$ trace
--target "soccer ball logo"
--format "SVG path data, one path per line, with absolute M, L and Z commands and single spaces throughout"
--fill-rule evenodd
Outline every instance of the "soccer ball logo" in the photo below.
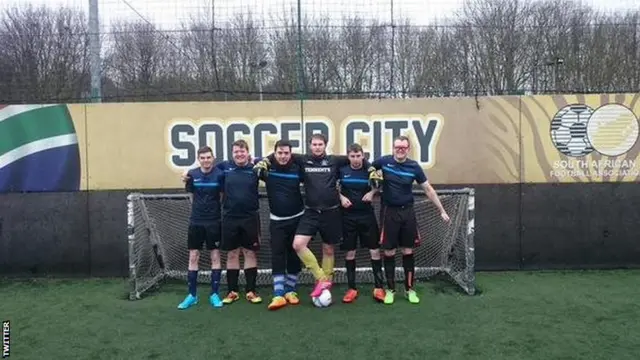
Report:
M 581 157 L 590 154 L 594 149 L 587 135 L 588 122 L 594 111 L 590 106 L 580 104 L 566 106 L 558 111 L 551 121 L 551 130 L 550 128 L 551 139 L 556 149 L 565 155 L 573 157 Z

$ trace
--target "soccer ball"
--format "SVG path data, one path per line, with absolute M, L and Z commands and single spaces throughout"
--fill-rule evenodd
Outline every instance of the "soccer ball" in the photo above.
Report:
M 332 296 L 330 291 L 326 289 L 325 290 L 324 289 L 320 295 L 320 296 L 312 298 L 313 305 L 319 308 L 327 307 L 331 305 L 332 303 Z
M 565 155 L 573 157 L 581 157 L 590 154 L 594 149 L 587 136 L 587 129 L 590 118 L 593 113 L 593 109 L 586 105 L 579 104 L 575 105 L 569 105 L 561 109 L 552 119 L 550 132 L 552 141 L 558 151 Z

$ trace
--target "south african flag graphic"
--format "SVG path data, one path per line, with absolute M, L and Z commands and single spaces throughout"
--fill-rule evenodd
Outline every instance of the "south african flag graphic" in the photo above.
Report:
M 81 169 L 78 141 L 71 116 L 66 105 L 0 105 L 0 192 L 39 192 L 78 191 L 80 186 Z

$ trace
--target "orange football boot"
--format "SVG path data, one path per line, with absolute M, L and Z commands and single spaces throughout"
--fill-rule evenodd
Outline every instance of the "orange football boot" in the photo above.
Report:
M 257 304 L 258 304 L 262 302 L 262 299 L 257 293 L 253 292 L 249 292 L 246 294 L 246 298 L 250 303 Z
M 287 305 L 287 301 L 284 297 L 280 296 L 275 296 L 272 300 L 268 306 L 268 310 L 277 310 L 286 306 Z
M 343 298 L 343 302 L 346 303 L 351 303 L 354 301 L 355 301 L 358 296 L 358 291 L 354 289 L 348 289 Z
M 373 291 L 373 297 L 376 301 L 381 302 L 383 302 L 385 297 L 385 293 L 384 289 L 380 288 L 375 288 Z
M 296 292 L 292 291 L 287 293 L 286 293 L 284 297 L 290 305 L 298 305 L 300 302 L 299 298 Z

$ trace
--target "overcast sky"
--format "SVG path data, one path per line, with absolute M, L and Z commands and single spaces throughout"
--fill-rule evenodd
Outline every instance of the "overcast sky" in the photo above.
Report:
M 143 18 L 166 30 L 179 28 L 180 23 L 192 17 L 210 19 L 213 0 L 99 0 L 101 26 L 106 26 L 115 19 L 124 19 L 131 20 Z M 305 12 L 328 15 L 337 22 L 345 15 L 358 15 L 365 18 L 389 21 L 391 14 L 391 0 L 302 0 L 302 7 Z M 454 15 L 456 11 L 463 6 L 464 0 L 393 0 L 394 19 L 409 18 L 414 25 L 430 25 L 441 23 L 443 18 Z M 286 10 L 296 6 L 297 0 L 215 0 L 215 19 L 220 25 L 233 14 L 253 12 L 260 14 L 265 19 L 280 15 Z M 589 6 L 606 11 L 640 8 L 640 0 L 575 0 Z M 0 0 L 0 7 L 17 4 L 36 4 L 65 5 L 88 10 L 89 0 Z

